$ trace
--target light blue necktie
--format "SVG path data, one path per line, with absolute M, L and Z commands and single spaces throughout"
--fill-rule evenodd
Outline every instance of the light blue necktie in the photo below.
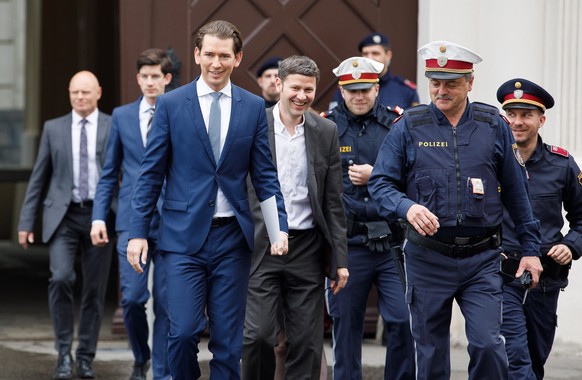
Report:
M 81 127 L 80 140 L 79 163 L 79 186 L 78 188 L 81 201 L 87 200 L 89 191 L 88 176 L 88 159 L 87 136 L 86 128 L 85 126 L 89 121 L 85 119 L 80 120 Z
M 221 112 L 219 100 L 222 95 L 222 92 L 213 92 L 209 94 L 213 97 L 211 105 L 210 110 L 208 125 L 208 133 L 216 164 L 218 163 L 220 156 L 221 123 Z

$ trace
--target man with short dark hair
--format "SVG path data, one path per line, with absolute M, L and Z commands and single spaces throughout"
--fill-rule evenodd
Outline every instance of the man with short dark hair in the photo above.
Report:
M 254 245 L 254 227 L 248 199 L 246 180 L 249 174 L 259 201 L 263 203 L 270 224 L 271 254 L 282 255 L 287 253 L 287 218 L 278 180 L 269 149 L 264 101 L 257 96 L 231 83 L 230 75 L 243 59 L 243 42 L 239 30 L 228 21 L 216 20 L 202 26 L 196 34 L 194 57 L 201 70 L 200 78 L 157 98 L 152 128 L 133 195 L 128 247 L 128 261 L 136 271 L 142 273 L 147 262 L 149 229 L 156 204 L 165 182 L 165 196 L 161 215 L 158 246 L 164 260 L 170 324 L 168 359 L 173 380 L 200 378 L 200 369 L 197 361 L 198 345 L 207 326 L 210 334 L 208 346 L 213 355 L 210 365 L 210 377 L 220 379 L 239 379 L 243 329 L 251 252 Z
M 142 276 L 134 271 L 127 261 L 127 250 L 128 234 L 131 211 L 131 197 L 138 175 L 149 132 L 153 127 L 152 120 L 157 98 L 165 92 L 165 86 L 171 82 L 171 60 L 162 49 L 148 49 L 140 54 L 137 60 L 137 73 L 136 78 L 142 94 L 139 99 L 129 104 L 114 109 L 112 117 L 112 125 L 103 172 L 97 187 L 93 211 L 93 218 L 91 236 L 93 244 L 101 246 L 109 242 L 105 220 L 114 198 L 118 192 L 117 212 L 115 226 L 118 235 L 117 246 L 119 266 L 121 299 L 125 328 L 134 357 L 134 364 L 130 380 L 145 380 L 152 358 L 153 380 L 168 380 L 170 375 L 167 360 L 167 347 L 169 326 L 164 267 L 161 255 L 156 246 L 160 218 L 159 207 L 155 210 L 150 227 L 148 241 L 151 253 Z M 149 270 L 153 264 L 153 303 L 154 309 L 153 340 L 152 349 L 148 346 L 149 330 L 145 306 L 150 296 L 148 286 Z
M 337 294 L 345 285 L 348 279 L 345 222 L 342 198 L 341 167 L 337 129 L 334 123 L 308 111 L 314 99 L 320 75 L 319 69 L 313 60 L 304 56 L 293 56 L 281 61 L 277 82 L 280 98 L 279 102 L 267 111 L 270 145 L 277 169 L 288 216 L 289 232 L 289 253 L 285 256 L 270 256 L 264 223 L 259 212 L 254 213 L 256 224 L 256 245 L 252 255 L 243 347 L 243 377 L 248 380 L 273 379 L 275 372 L 275 355 L 273 349 L 276 344 L 278 306 L 282 303 L 287 349 L 285 379 L 320 379 L 323 339 L 324 283 L 326 273 L 331 279 L 331 290 Z
M 279 93 L 277 89 L 276 82 L 278 75 L 278 68 L 282 58 L 276 57 L 271 57 L 262 64 L 257 71 L 257 82 L 261 90 L 261 95 L 265 101 L 266 107 L 267 109 L 275 105 L 279 99 Z

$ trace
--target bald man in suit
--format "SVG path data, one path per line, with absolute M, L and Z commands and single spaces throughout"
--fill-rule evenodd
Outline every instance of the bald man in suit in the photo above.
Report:
M 101 96 L 101 88 L 95 75 L 87 71 L 81 71 L 73 76 L 69 85 L 69 94 L 73 112 L 59 118 L 47 121 L 44 126 L 37 158 L 31 175 L 21 211 L 18 229 L 19 242 L 25 250 L 35 240 L 33 231 L 36 217 L 43 204 L 42 241 L 49 244 L 50 265 L 49 304 L 56 339 L 55 346 L 58 353 L 58 362 L 53 374 L 54 379 L 72 379 L 73 360 L 71 354 L 74 331 L 74 321 L 73 288 L 76 277 L 74 266 L 76 256 L 80 253 L 83 283 L 78 330 L 78 344 L 75 357 L 77 362 L 76 375 L 80 378 L 94 378 L 95 374 L 91 365 L 95 355 L 103 311 L 105 294 L 111 259 L 112 247 L 110 243 L 98 248 L 92 245 L 90 237 L 93 198 L 105 155 L 105 148 L 112 118 L 97 109 L 97 103 Z

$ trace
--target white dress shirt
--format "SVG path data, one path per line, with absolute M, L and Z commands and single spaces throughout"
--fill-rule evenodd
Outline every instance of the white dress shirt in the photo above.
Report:
M 288 223 L 289 229 L 303 230 L 315 227 L 307 186 L 307 178 L 308 174 L 305 138 L 304 116 L 302 123 L 296 126 L 292 137 L 280 119 L 279 108 L 279 102 L 273 107 L 275 141 L 278 177 L 288 217 Z
M 220 145 L 221 153 L 228 131 L 231 112 L 232 100 L 232 86 L 230 80 L 225 87 L 219 91 L 223 94 L 220 98 L 219 101 L 221 112 L 221 126 Z M 215 92 L 204 81 L 203 79 L 199 79 L 196 83 L 199 103 L 207 131 L 211 104 L 213 99 L 210 93 Z M 214 217 L 223 217 L 234 216 L 231 205 L 230 205 L 220 188 L 218 190 Z
M 88 180 L 89 188 L 88 199 L 94 199 L 96 188 L 99 178 L 100 173 L 96 159 L 97 132 L 98 114 L 97 109 L 85 118 L 89 122 L 85 125 L 87 137 L 88 161 Z M 73 110 L 72 113 L 72 127 L 71 125 L 72 141 L 73 173 L 73 188 L 72 192 L 73 202 L 82 202 L 79 193 L 80 138 L 81 132 L 81 121 L 83 118 Z

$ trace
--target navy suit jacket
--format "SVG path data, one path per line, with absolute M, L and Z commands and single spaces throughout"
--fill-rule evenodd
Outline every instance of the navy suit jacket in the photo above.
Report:
M 278 207 L 280 231 L 288 231 L 287 218 L 275 168 L 271 159 L 267 131 L 267 123 L 264 102 L 261 98 L 237 86 L 232 85 L 232 105 L 228 131 L 219 161 L 215 162 L 210 142 L 199 104 L 195 80 L 158 98 L 151 132 L 132 200 L 132 212 L 129 238 L 147 238 L 153 209 L 166 177 L 166 193 L 160 227 L 158 246 L 160 250 L 177 253 L 194 253 L 200 250 L 209 232 L 212 218 L 215 211 L 217 190 L 219 186 L 229 203 L 244 234 L 250 250 L 254 248 L 254 227 L 247 194 L 246 177 L 249 173 L 258 198 L 261 202 L 275 195 Z
M 141 97 L 137 101 L 115 108 L 112 115 L 112 124 L 108 142 L 105 164 L 97 187 L 93 209 L 93 220 L 107 220 L 109 210 L 119 187 L 117 211 L 115 226 L 116 231 L 128 231 L 131 213 L 131 199 L 139 173 L 140 166 L 145 150 L 141 136 L 139 116 L 139 108 Z M 121 185 L 119 186 L 120 173 L 121 175 Z

